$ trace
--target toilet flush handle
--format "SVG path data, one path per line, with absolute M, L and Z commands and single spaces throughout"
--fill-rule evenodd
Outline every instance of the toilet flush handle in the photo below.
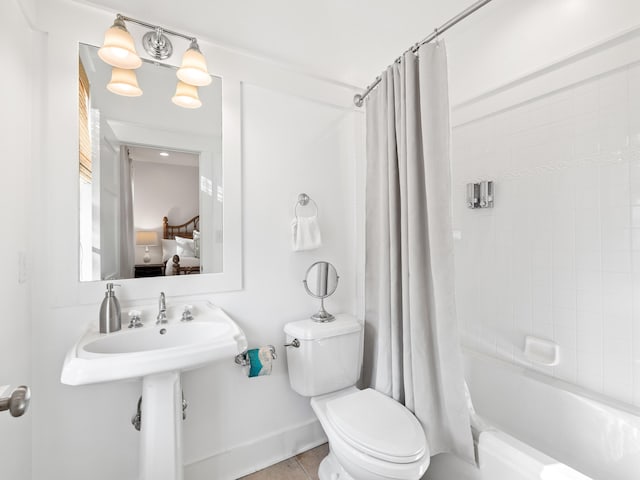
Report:
M 290 347 L 299 348 L 301 344 L 300 345 L 300 341 L 296 338 L 294 338 L 291 343 L 285 344 L 284 347 Z

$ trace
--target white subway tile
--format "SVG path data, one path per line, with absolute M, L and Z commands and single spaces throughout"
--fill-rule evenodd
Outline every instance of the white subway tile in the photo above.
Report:
M 577 305 L 576 309 L 581 312 L 592 312 L 602 314 L 603 310 L 603 300 L 602 293 L 599 291 L 596 292 L 588 290 L 577 290 Z
M 630 351 L 630 347 L 625 348 L 625 345 L 609 345 L 605 343 L 603 379 L 603 392 L 607 395 L 627 403 L 632 403 L 633 393 L 633 372 Z
M 599 248 L 585 248 L 582 246 L 582 242 L 577 242 L 577 246 L 581 247 L 576 249 L 576 271 L 602 271 L 602 250 Z M 595 241 L 588 245 L 588 246 L 592 247 L 600 244 Z
M 577 382 L 584 387 L 597 393 L 602 393 L 603 389 L 603 363 L 602 354 L 598 355 L 591 352 L 577 350 Z
M 606 250 L 602 252 L 602 267 L 604 272 L 631 272 L 631 251 L 610 251 Z
M 630 204 L 629 167 L 626 162 L 616 163 L 603 165 L 600 169 L 601 177 L 600 193 L 601 195 L 601 203 L 603 207 L 607 207 L 626 206 Z
M 557 268 L 553 270 L 553 274 L 552 279 L 554 288 L 563 289 L 575 289 L 577 284 L 576 281 L 576 275 L 575 270 L 559 269 Z
M 577 354 L 575 349 L 567 348 L 562 348 L 561 345 L 560 356 L 560 363 L 555 367 L 554 372 L 556 377 L 568 382 L 575 383 L 577 378 Z
M 550 340 L 554 340 L 554 326 L 552 321 L 540 321 L 533 324 L 533 331 L 534 335 L 540 338 Z
M 557 341 L 561 336 L 564 340 L 570 330 L 572 333 L 572 339 L 571 348 L 575 348 L 576 322 L 576 309 L 554 307 L 553 312 L 553 318 L 555 337 Z
M 522 343 L 526 333 L 554 340 L 561 345 L 561 362 L 555 369 L 533 365 L 529 367 L 624 401 L 640 405 L 640 66 L 636 66 L 551 95 L 454 130 L 454 182 L 460 192 L 454 200 L 454 223 L 464 234 L 464 240 L 456 243 L 456 291 L 464 336 L 484 348 L 512 361 L 523 362 Z M 504 176 L 496 184 L 496 208 L 486 212 L 472 212 L 464 207 L 464 189 L 466 182 L 481 180 L 483 175 Z M 486 271 L 492 272 L 487 283 Z
M 630 195 L 630 202 L 632 206 L 640 206 L 640 161 L 636 159 L 629 161 L 629 173 Z M 640 217 L 635 220 L 640 221 Z M 638 132 L 640 136 L 640 127 Z M 640 117 L 640 111 L 639 114 Z
M 577 307 L 577 292 L 575 288 L 557 288 L 554 284 L 553 289 L 553 305 L 554 309 L 571 309 L 575 310 Z
M 603 340 L 606 354 L 607 348 L 611 348 L 615 349 L 622 346 L 628 349 L 629 362 L 631 360 L 633 337 L 632 324 L 633 326 L 633 316 L 631 310 L 623 311 L 608 311 L 605 309 L 603 317 Z
M 586 114 L 597 111 L 599 107 L 598 90 L 598 85 L 594 82 L 587 82 L 573 89 L 572 106 L 572 113 L 577 116 Z
M 576 285 L 579 292 L 583 291 L 592 296 L 597 295 L 598 297 L 601 293 L 602 287 L 602 272 L 598 270 L 588 271 L 578 271 L 576 277 Z
M 603 316 L 601 311 L 578 311 L 576 322 L 576 340 L 577 350 L 591 353 L 601 358 L 603 354 Z
M 631 216 L 632 226 L 640 228 L 640 206 L 633 206 L 631 209 Z
M 635 406 L 640 407 L 640 362 L 636 362 L 633 375 L 633 403 Z
M 576 185 L 575 189 L 576 195 L 576 208 L 585 210 L 591 213 L 591 218 L 598 219 L 600 199 L 600 188 L 599 169 L 595 166 L 587 164 L 574 169 L 576 180 Z
M 601 217 L 598 215 L 592 215 L 599 224 L 603 231 L 612 228 L 629 228 L 631 225 L 631 210 L 628 204 L 623 206 L 611 207 L 603 207 Z
M 600 109 L 604 109 L 626 105 L 628 98 L 628 77 L 626 71 L 620 71 L 603 77 L 598 80 L 598 103 Z
M 602 229 L 602 248 L 606 250 L 612 251 L 631 250 L 631 228 L 626 228 L 612 227 L 607 229 Z
M 603 313 L 605 318 L 609 324 L 609 329 L 613 328 L 610 323 L 612 318 L 618 318 L 631 315 L 632 306 L 633 300 L 631 296 L 623 293 L 607 293 L 603 295 Z M 624 333 L 626 335 L 631 332 L 628 331 Z

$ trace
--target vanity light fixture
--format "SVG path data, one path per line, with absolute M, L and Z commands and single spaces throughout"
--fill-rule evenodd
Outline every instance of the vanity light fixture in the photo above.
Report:
M 122 16 L 118 15 L 112 26 L 106 31 L 103 46 L 99 49 L 98 54 L 103 61 L 111 66 L 123 69 L 135 69 L 141 67 L 142 61 L 135 49 L 134 41 L 127 29 Z
M 186 108 L 199 108 L 202 104 L 198 95 L 198 87 L 189 84 L 179 80 L 177 86 L 175 94 L 172 98 L 172 102 L 177 105 Z
M 175 95 L 171 98 L 174 104 L 187 108 L 199 108 L 202 104 L 198 96 L 197 87 L 209 85 L 213 80 L 208 72 L 205 58 L 199 48 L 196 38 L 189 36 L 135 19 L 118 14 L 114 23 L 107 31 L 103 45 L 99 50 L 98 54 L 103 61 L 113 67 L 112 78 L 107 88 L 114 93 L 127 96 L 137 96 L 142 95 L 142 91 L 138 85 L 134 70 L 142 65 L 142 60 L 136 52 L 133 38 L 126 28 L 125 22 L 135 23 L 151 30 L 142 37 L 142 45 L 149 56 L 155 60 L 165 60 L 171 57 L 173 50 L 173 46 L 167 34 L 184 38 L 189 41 L 190 45 L 183 57 L 181 66 L 177 71 L 178 82 Z
M 178 78 L 185 83 L 196 86 L 206 86 L 210 84 L 212 79 L 208 72 L 205 57 L 201 52 L 195 37 L 191 42 L 190 46 L 185 53 L 183 57 L 181 66 L 176 73 Z
M 107 86 L 107 89 L 113 93 L 124 96 L 131 96 L 129 97 L 141 96 L 143 92 L 138 85 L 135 70 L 118 68 L 113 66 L 111 80 Z
M 158 154 L 163 157 L 168 157 L 169 155 L 169 153 L 164 151 L 163 151 Z

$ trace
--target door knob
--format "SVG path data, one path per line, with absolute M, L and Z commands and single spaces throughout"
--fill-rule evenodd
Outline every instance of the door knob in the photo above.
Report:
M 20 417 L 27 411 L 30 401 L 30 389 L 26 386 L 19 386 L 13 391 L 9 397 L 4 397 L 0 398 L 0 412 L 3 411 L 8 410 L 13 417 Z

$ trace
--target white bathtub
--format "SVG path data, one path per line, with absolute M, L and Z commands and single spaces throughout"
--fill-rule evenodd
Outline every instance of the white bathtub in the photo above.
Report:
M 615 403 L 567 383 L 474 351 L 463 349 L 465 375 L 475 409 L 478 415 L 490 425 L 479 426 L 476 420 L 476 437 L 481 476 L 474 474 L 465 477 L 486 480 L 569 480 L 590 478 L 594 480 L 640 480 L 640 411 L 630 406 Z M 441 462 L 436 464 L 430 479 L 447 478 L 445 472 L 452 467 Z

